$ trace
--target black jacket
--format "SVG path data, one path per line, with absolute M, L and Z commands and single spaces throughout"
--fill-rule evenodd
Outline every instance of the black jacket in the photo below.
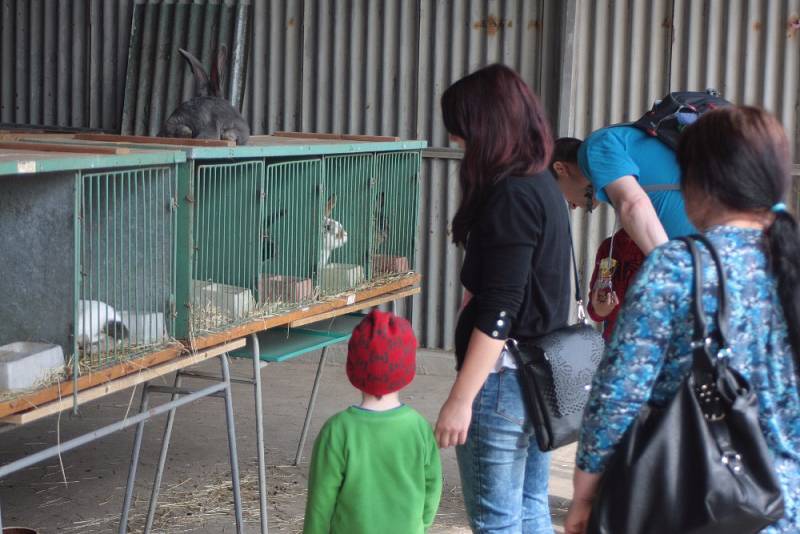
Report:
M 534 176 L 505 178 L 495 185 L 469 233 L 461 275 L 462 285 L 473 294 L 473 298 L 459 316 L 455 335 L 458 369 L 462 365 L 472 331 L 476 328 L 495 339 L 530 340 L 567 325 L 570 305 L 570 246 L 568 213 L 565 201 L 552 175 L 546 171 Z

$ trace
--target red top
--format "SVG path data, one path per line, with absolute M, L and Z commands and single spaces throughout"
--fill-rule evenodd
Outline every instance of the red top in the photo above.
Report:
M 600 260 L 608 256 L 612 238 L 604 239 L 597 251 L 594 268 L 589 286 L 590 292 L 589 296 L 588 313 L 591 318 L 598 322 L 604 322 L 603 336 L 606 341 L 610 340 L 614 325 L 623 302 L 625 293 L 633 278 L 643 263 L 645 256 L 623 228 L 614 235 L 613 251 L 612 256 L 618 263 L 612 277 L 612 290 L 616 292 L 620 304 L 606 317 L 601 317 L 596 314 L 591 301 L 591 294 L 598 276 Z

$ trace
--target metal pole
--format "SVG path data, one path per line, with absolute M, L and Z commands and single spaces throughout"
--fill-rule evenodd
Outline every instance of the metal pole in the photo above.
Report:
M 126 489 L 119 526 L 119 534 L 126 534 L 127 528 L 128 519 L 135 481 L 137 468 L 139 459 L 144 428 L 145 420 L 143 420 L 138 424 L 135 436 Z M 139 413 L 146 412 L 149 400 L 149 394 L 147 388 L 148 383 L 146 381 L 143 386 L 142 394 Z
M 163 437 L 161 450 L 153 487 L 149 504 L 148 511 L 144 533 L 149 533 L 152 527 L 158 498 L 167 456 L 176 410 L 174 409 L 169 411 Z M 174 388 L 180 388 L 182 379 L 180 370 L 176 372 L 174 383 Z M 171 397 L 171 401 L 175 401 L 180 396 L 175 392 Z
M 240 489 L 240 484 L 237 449 L 235 431 L 235 426 L 232 403 L 230 373 L 227 353 L 223 353 L 220 358 L 225 396 L 225 407 L 232 480 L 232 486 L 233 492 L 237 534 L 243 534 L 243 522 Z
M 229 100 L 234 108 L 241 111 L 242 103 L 242 91 L 245 82 L 244 77 L 246 71 L 244 63 L 246 59 L 247 33 L 248 12 L 249 6 L 244 2 L 240 2 L 237 7 L 235 24 L 234 29 L 234 41 L 230 61 L 230 67 Z
M 307 410 L 294 462 L 294 466 L 298 466 L 301 459 L 304 446 L 306 441 L 314 406 L 318 393 L 319 386 L 323 368 L 327 357 L 327 347 L 324 347 L 320 358 Z
M 0 533 L 4 532 L 3 531 L 2 520 L 2 514 L 0 510 Z
M 254 389 L 258 463 L 259 485 L 261 534 L 268 534 L 268 520 L 267 497 L 265 452 L 263 420 L 263 415 L 260 358 L 260 346 L 257 334 L 252 334 L 250 339 L 252 344 L 253 357 Z

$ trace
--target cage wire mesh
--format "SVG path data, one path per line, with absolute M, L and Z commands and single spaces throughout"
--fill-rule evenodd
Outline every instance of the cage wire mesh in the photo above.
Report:
M 375 155 L 375 186 L 372 198 L 370 260 L 370 281 L 375 281 L 407 274 L 414 269 L 419 199 L 419 188 L 420 156 L 419 152 L 400 152 L 396 153 L 383 153 Z
M 212 332 L 237 324 L 257 313 L 256 286 L 262 249 L 259 229 L 261 220 L 263 164 L 260 160 L 233 163 L 198 165 L 195 175 L 193 233 L 194 254 L 190 292 L 191 306 L 191 329 L 193 333 Z
M 145 354 L 170 341 L 174 325 L 176 219 L 177 215 L 176 194 L 177 189 L 176 174 L 171 166 L 85 174 L 81 178 L 81 201 L 79 215 L 80 284 L 74 333 L 81 368 L 96 370 Z
M 324 158 L 323 215 L 322 219 L 318 284 L 322 295 L 326 296 L 338 294 L 356 289 L 366 282 L 370 256 L 371 204 L 371 192 L 374 186 L 372 153 L 359 155 L 331 156 Z
M 320 259 L 322 216 L 323 208 L 321 192 L 322 176 L 322 162 L 319 158 L 270 164 L 266 165 L 261 222 L 261 268 L 258 291 L 259 305 L 264 313 L 272 314 L 290 311 L 314 301 L 320 296 L 314 282 Z

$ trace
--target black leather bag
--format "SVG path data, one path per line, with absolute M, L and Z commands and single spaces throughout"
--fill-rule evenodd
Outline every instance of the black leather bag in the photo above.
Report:
M 508 341 L 505 348 L 515 358 L 526 408 L 533 427 L 540 450 L 549 451 L 571 443 L 577 440 L 584 408 L 587 402 L 592 379 L 603 353 L 604 341 L 600 333 L 587 323 L 581 297 L 581 292 L 570 231 L 570 241 L 579 323 L 564 327 L 529 342 Z
M 677 395 L 662 409 L 645 407 L 619 444 L 603 475 L 587 529 L 588 534 L 741 534 L 756 533 L 783 516 L 783 500 L 758 419 L 758 402 L 754 392 L 743 376 L 727 365 L 730 352 L 727 345 L 728 315 L 724 273 L 717 252 L 704 236 L 683 239 L 692 253 L 694 264 L 694 311 L 693 360 L 691 372 L 681 385 Z M 694 240 L 702 241 L 710 251 L 717 269 L 719 284 L 716 340 L 721 350 L 715 355 L 710 354 L 713 339 L 709 337 L 701 302 L 703 281 L 701 259 Z

